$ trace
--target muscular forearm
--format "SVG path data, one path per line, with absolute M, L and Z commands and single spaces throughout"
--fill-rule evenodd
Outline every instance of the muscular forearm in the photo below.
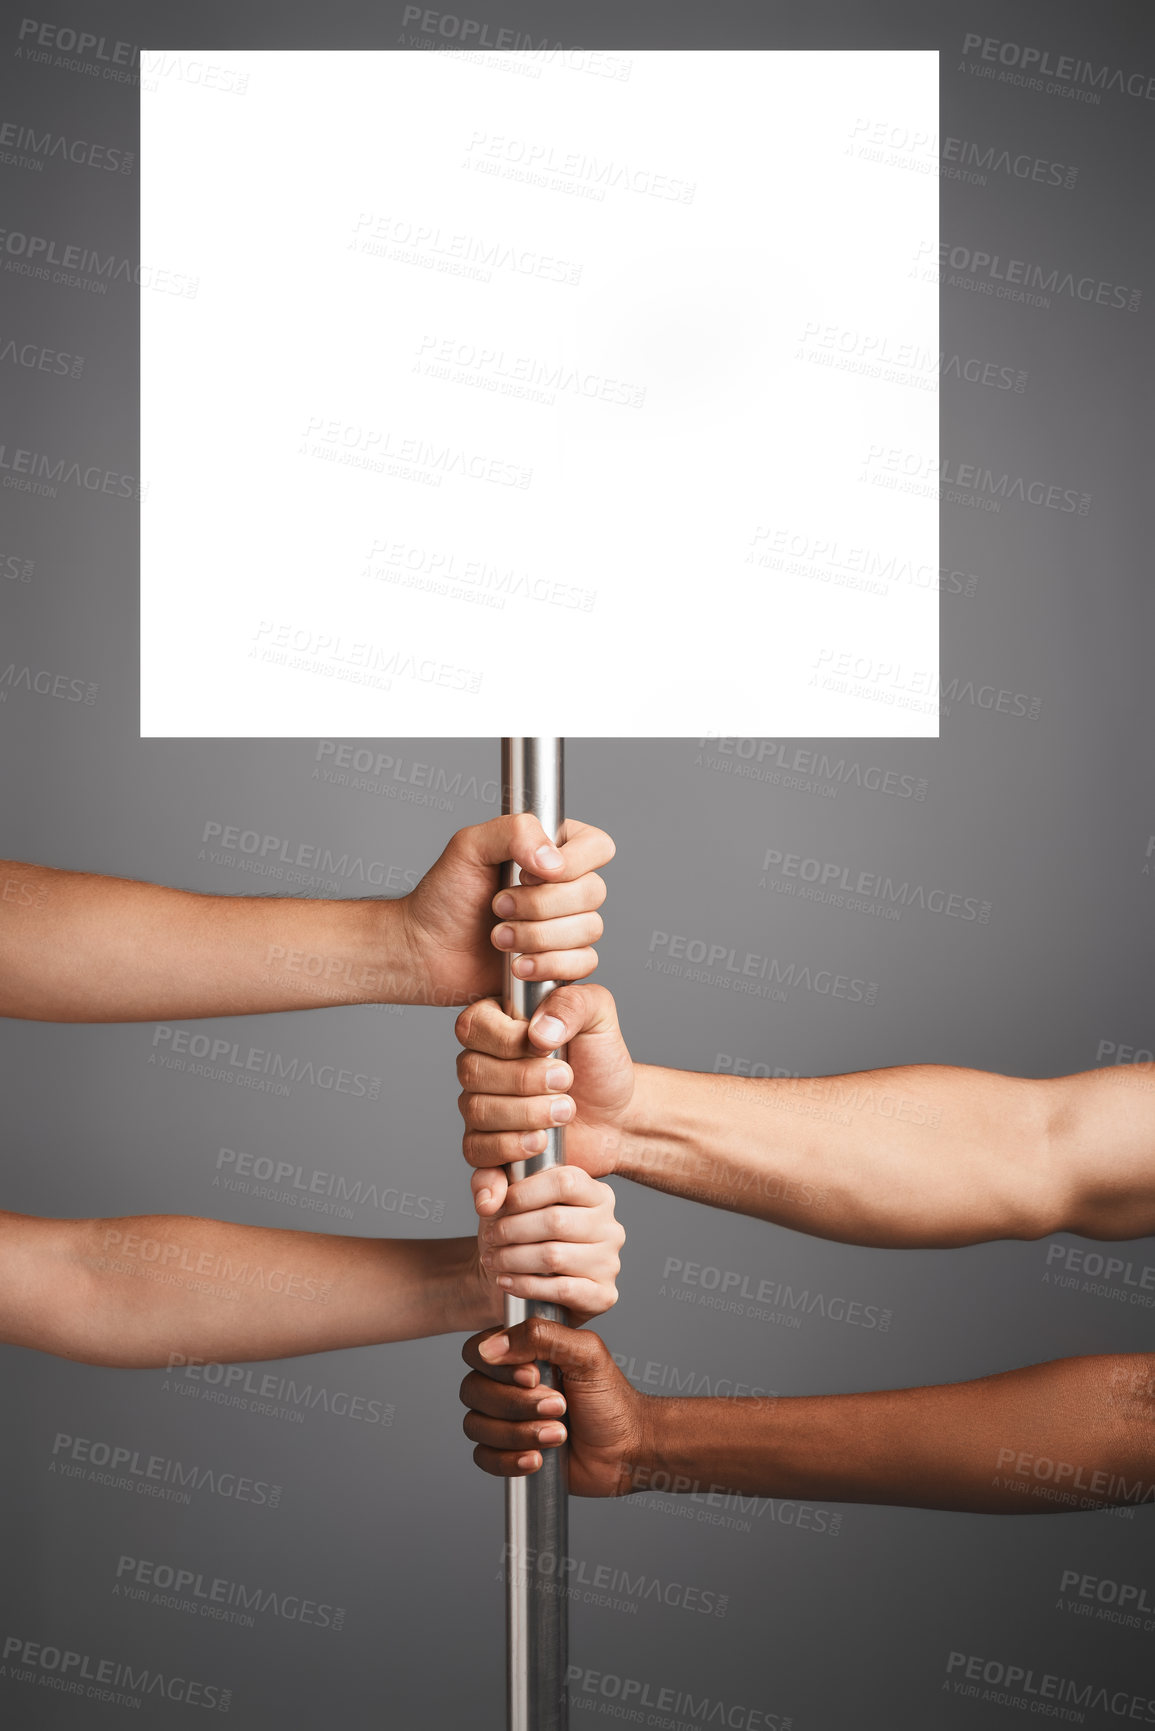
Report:
M 875 1503 L 992 1513 L 1049 1513 L 1125 1503 L 1155 1503 L 1155 1359 L 1148 1355 L 1059 1360 L 966 1383 L 863 1394 L 776 1399 L 647 1399 L 642 1414 L 640 1459 L 628 1465 L 629 1489 L 717 1490 L 794 1499 Z
M 413 964 L 398 916 L 400 902 L 208 896 L 127 880 L 0 861 L 0 1015 L 50 1021 L 93 1022 L 236 1015 L 365 1002 L 405 1002 L 416 996 Z
M 404 1241 L 341 1237 L 169 1216 L 84 1221 L 44 1220 L 0 1215 L 0 1339 L 98 1365 L 164 1366 L 175 1354 L 184 1359 L 261 1360 L 467 1330 L 498 1320 L 501 1309 L 480 1282 L 473 1239 Z
M 1062 1229 L 1102 1238 L 1143 1236 L 1155 1229 L 1155 1085 L 1140 1073 L 1117 1070 L 1039 1081 L 940 1066 L 912 1066 L 831 1078 L 753 1080 L 640 1066 L 614 1170 L 651 1186 L 832 1239 L 864 1245 L 946 1247 L 1005 1237 L 1036 1238 Z

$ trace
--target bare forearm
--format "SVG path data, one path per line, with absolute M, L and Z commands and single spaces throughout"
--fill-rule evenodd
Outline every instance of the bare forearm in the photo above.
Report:
M 1143 1077 L 1114 1070 L 1039 1082 L 944 1066 L 911 1066 L 830 1078 L 753 1080 L 636 1066 L 636 1089 L 615 1170 L 657 1188 L 843 1242 L 886 1247 L 948 1247 L 1006 1237 L 1036 1238 L 1062 1229 L 1105 1238 L 1142 1236 L 1155 1229 L 1155 1087 Z
M 208 896 L 133 881 L 0 861 L 0 885 L 18 886 L 0 901 L 0 1015 L 50 1021 L 97 1022 L 236 1015 L 365 1002 L 407 1001 L 414 995 L 413 968 L 395 902 Z
M 1155 1359 L 1148 1355 L 1060 1360 L 966 1383 L 863 1394 L 758 1400 L 647 1398 L 643 1416 L 643 1459 L 631 1465 L 633 1489 L 715 1490 L 806 1500 L 859 1502 L 993 1513 L 1054 1513 L 1126 1503 L 1155 1503 Z
M 481 1286 L 472 1239 L 406 1241 L 340 1237 L 169 1216 L 83 1221 L 43 1221 L 5 1215 L 0 1312 L 3 1339 L 90 1363 L 125 1366 L 165 1365 L 173 1358 L 235 1361 L 274 1358 L 414 1338 L 477 1327 L 498 1320 L 497 1307 Z

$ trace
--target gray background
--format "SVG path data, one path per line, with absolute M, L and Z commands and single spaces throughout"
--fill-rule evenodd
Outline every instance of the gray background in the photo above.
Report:
M 1149 317 L 1054 294 L 1048 307 L 998 300 L 973 271 L 942 285 L 943 353 L 1027 373 L 1023 391 L 944 380 L 942 457 L 1091 494 L 1086 516 L 1005 500 L 997 513 L 943 500 L 943 566 L 969 579 L 942 597 L 942 679 L 959 681 L 936 743 L 792 742 L 853 766 L 891 771 L 924 797 L 867 790 L 851 768 L 800 788 L 764 753 L 761 780 L 734 775 L 739 756 L 689 742 L 571 743 L 569 808 L 616 836 L 603 966 L 638 1058 L 709 1070 L 739 1059 L 809 1074 L 925 1060 L 1044 1075 L 1095 1067 L 1104 1042 L 1149 1048 L 1149 630 L 1140 506 L 1147 462 L 1140 405 Z M 161 1371 L 116 1373 L 4 1348 L 3 1632 L 191 1676 L 232 1691 L 232 1722 L 257 1728 L 497 1726 L 502 1722 L 501 1492 L 473 1470 L 458 1425 L 459 1340 L 447 1338 L 271 1367 L 394 1406 L 387 1428 L 310 1410 L 301 1424 L 177 1396 Z M 772 1503 L 726 1527 L 639 1505 L 574 1506 L 573 1551 L 586 1562 L 729 1596 L 722 1618 L 645 1600 L 573 1609 L 573 1657 L 592 1671 L 723 1702 L 726 1723 L 822 1730 L 1021 1724 L 1022 1712 L 944 1692 L 947 1656 L 957 1650 L 1130 1692 L 1153 1692 L 1152 1634 L 1073 1617 L 1059 1606 L 1065 1568 L 1155 1587 L 1149 1513 L 1007 1519 L 848 1507 L 839 1522 Z M 5 1207 L 44 1215 L 168 1211 L 360 1233 L 469 1230 L 448 1013 L 340 1009 L 209 1025 L 245 1043 L 381 1077 L 377 1102 L 296 1084 L 286 1099 L 150 1064 L 154 1028 L 5 1025 Z M 496 773 L 496 742 L 382 742 L 374 748 L 462 779 L 440 807 L 317 779 L 318 742 L 141 742 L 137 737 L 135 505 L 69 488 L 54 499 L 5 494 L 2 663 L 96 685 L 91 704 L 1 685 L 7 855 L 232 894 L 278 887 L 201 855 L 206 823 L 236 824 L 420 872 L 456 828 L 490 815 L 477 790 Z M 620 1184 L 618 1205 L 629 1232 L 620 1305 L 603 1327 L 615 1353 L 790 1394 L 951 1380 L 1067 1354 L 1148 1347 L 1151 1316 L 1119 1299 L 1045 1285 L 1047 1244 L 1007 1243 L 940 1254 L 843 1248 Z M 489 4 L 467 16 L 609 51 L 655 46 L 941 47 L 943 134 L 1078 169 L 1069 188 L 990 169 L 984 182 L 942 179 L 943 241 L 1151 291 L 1144 221 L 1151 102 L 1107 89 L 1093 103 L 984 76 L 970 34 L 1149 76 L 1155 48 L 1130 5 L 621 6 Z M 4 272 L 5 336 L 85 359 L 79 379 L 3 361 L 3 441 L 136 474 L 137 291 L 122 280 L 102 295 Z M 148 46 L 394 46 L 402 36 L 402 8 L 128 5 L 57 8 L 54 23 Z M 4 226 L 136 259 L 137 172 L 110 174 L 50 158 L 41 169 L 3 166 Z M 3 120 L 136 150 L 136 87 L 18 55 L 21 12 L 9 10 L 0 35 Z M 198 1493 L 185 1508 L 50 1474 L 52 1440 L 61 1430 L 281 1483 L 276 1510 Z M 221 1145 L 366 1180 L 375 1173 L 445 1205 L 437 1229 L 366 1207 L 337 1222 L 212 1185 Z M 243 1629 L 113 1595 L 117 1558 L 127 1553 L 345 1607 L 340 1632 L 262 1615 Z M 759 888 L 767 847 L 884 873 L 991 903 L 986 924 L 908 909 L 895 922 Z M 795 1331 L 661 1295 L 670 1256 L 859 1299 L 894 1313 L 886 1333 L 810 1317 Z M 855 1005 L 797 986 L 772 1003 L 646 967 L 657 930 L 875 982 L 876 1002 Z M 197 1707 L 102 1708 L 2 1675 L 0 1689 L 13 1727 L 195 1724 Z M 1024 695 L 1036 718 L 983 706 L 979 688 Z M 574 1724 L 594 1724 L 599 1698 L 578 1687 Z M 285 270 L 308 236 L 285 236 Z

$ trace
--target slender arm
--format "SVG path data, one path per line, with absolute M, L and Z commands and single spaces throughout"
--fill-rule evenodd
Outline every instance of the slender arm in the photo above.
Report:
M 565 1120 L 568 1160 L 601 1177 L 616 1173 L 661 1190 L 835 1240 L 877 1247 L 948 1247 L 1001 1238 L 1038 1238 L 1061 1230 L 1107 1240 L 1155 1233 L 1155 1064 L 1137 1063 L 1052 1079 L 1022 1079 L 960 1068 L 921 1065 L 830 1077 L 754 1079 L 635 1064 L 623 1040 L 612 995 L 600 986 L 581 982 L 556 989 L 526 1029 L 487 1000 L 472 1005 L 458 1017 L 465 1155 L 491 1210 L 501 1206 L 504 1181 L 499 1164 L 543 1144 L 546 1126 Z M 565 1043 L 568 1063 L 557 1067 L 546 1054 Z
M 969 1382 L 871 1393 L 760 1400 L 647 1398 L 642 1456 L 631 1472 L 630 1488 L 669 1487 L 680 1477 L 692 1481 L 681 1489 L 719 1489 L 796 1499 L 872 1503 L 991 1513 L 1055 1513 L 1124 1503 L 1155 1504 L 1155 1355 L 1062 1359 Z
M 398 902 L 202 895 L 142 882 L 4 861 L 0 865 L 0 1015 L 59 1022 L 103 1022 L 249 1014 L 341 1004 L 400 1000 L 409 992 L 410 967 Z
M 990 1513 L 1068 1512 L 1117 1504 L 1155 1505 L 1155 1353 L 1061 1359 L 962 1383 L 852 1394 L 753 1398 L 669 1398 L 642 1394 L 628 1383 L 599 1336 L 533 1317 L 515 1328 L 474 1336 L 462 1349 L 471 1371 L 460 1388 L 477 1465 L 498 1476 L 518 1477 L 538 1471 L 544 1455 L 568 1438 L 573 1494 L 603 1498 L 643 1491 L 694 1493 L 724 1492 L 810 1501 L 859 1502 Z M 536 1382 L 536 1361 L 545 1359 L 564 1371 L 564 1398 Z
M 381 886 L 388 890 L 414 886 L 398 899 L 332 900 L 198 894 L 120 878 L 0 860 L 0 1016 L 63 1022 L 132 1021 L 249 1014 L 362 1003 L 459 1005 L 500 988 L 502 952 L 515 952 L 518 978 L 576 979 L 594 970 L 605 884 L 594 868 L 613 858 L 613 843 L 605 833 L 573 819 L 556 847 L 533 817 L 519 813 L 459 831 L 418 883 L 415 872 L 393 867 Z M 522 886 L 499 894 L 499 865 L 512 857 L 522 869 Z
M 1022 1079 L 945 1066 L 913 1066 L 816 1079 L 741 1079 L 638 1066 L 613 1170 L 653 1187 L 838 1241 L 881 1247 L 950 1247 L 1000 1238 L 1032 1239 L 1063 1231 L 1104 1239 L 1140 1237 L 1155 1232 L 1155 1081 L 1138 1067 L 1122 1067 L 1047 1080 Z
M 245 1226 L 192 1217 L 148 1216 L 116 1219 L 58 1220 L 4 1213 L 0 1215 L 0 1340 L 99 1365 L 129 1367 L 164 1366 L 176 1357 L 220 1361 L 260 1360 L 408 1339 L 473 1328 L 501 1317 L 501 1295 L 480 1273 L 475 1239 L 398 1240 L 349 1237 Z

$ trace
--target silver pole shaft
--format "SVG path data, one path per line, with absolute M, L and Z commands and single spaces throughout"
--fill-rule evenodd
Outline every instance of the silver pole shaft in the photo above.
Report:
M 543 1468 L 526 1479 L 506 1480 L 507 1720 L 509 1731 L 568 1731 L 568 1621 L 563 1560 L 568 1546 L 568 1497 L 566 1449 L 543 1450 Z M 503 813 L 533 812 L 552 839 L 559 840 L 564 816 L 564 744 L 561 739 L 515 738 L 502 740 Z M 508 1016 L 529 1020 L 554 986 L 554 982 L 524 982 L 511 974 L 512 955 L 505 962 L 504 1008 Z M 509 1167 L 513 1179 L 565 1162 L 563 1129 L 549 1130 L 546 1151 Z M 555 1305 L 506 1297 L 505 1322 L 512 1327 L 532 1314 L 566 1322 L 566 1311 Z M 539 1365 L 543 1382 L 560 1387 L 560 1377 L 551 1365 Z M 509 885 L 520 881 L 519 869 L 511 861 L 504 869 L 503 881 Z

